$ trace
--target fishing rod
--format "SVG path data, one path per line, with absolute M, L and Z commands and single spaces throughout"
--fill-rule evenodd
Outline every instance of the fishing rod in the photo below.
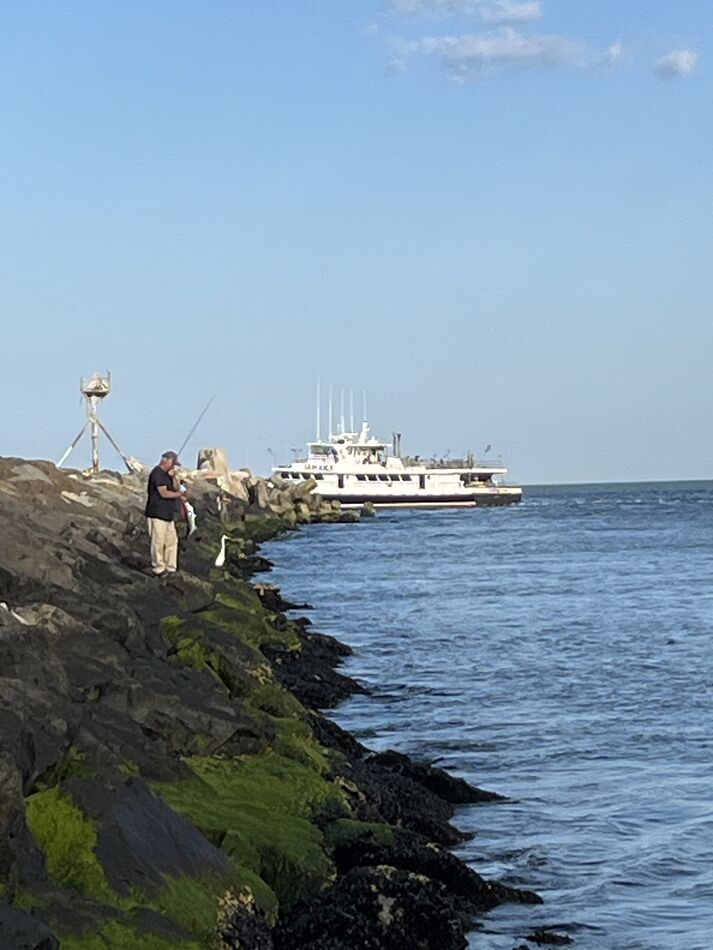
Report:
M 212 396 L 201 413 L 193 426 L 189 432 L 177 453 L 179 458 L 192 436 L 215 399 L 215 396 Z

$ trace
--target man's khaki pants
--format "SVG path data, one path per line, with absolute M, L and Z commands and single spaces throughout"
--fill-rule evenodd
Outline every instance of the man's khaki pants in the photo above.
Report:
M 150 539 L 150 548 L 152 569 L 155 574 L 167 572 L 171 573 L 177 571 L 178 539 L 174 522 L 155 518 L 147 518 L 148 531 Z

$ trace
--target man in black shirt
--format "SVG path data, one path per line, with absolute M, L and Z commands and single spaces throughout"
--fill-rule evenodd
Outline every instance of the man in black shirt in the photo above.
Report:
M 181 495 L 180 488 L 175 477 L 175 471 L 179 464 L 176 453 L 171 451 L 164 453 L 159 463 L 150 473 L 147 488 L 147 502 L 145 512 L 150 540 L 152 571 L 157 577 L 177 571 L 178 540 L 174 522 L 177 506 L 177 500 Z

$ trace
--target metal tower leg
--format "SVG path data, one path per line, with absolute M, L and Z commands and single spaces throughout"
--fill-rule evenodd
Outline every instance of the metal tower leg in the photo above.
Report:
M 98 421 L 99 428 L 105 435 L 117 453 L 119 454 L 130 473 L 133 471 L 131 466 L 127 458 L 102 422 Z
M 89 421 L 87 420 L 76 437 L 72 442 L 64 454 L 58 462 L 56 467 L 61 467 L 64 462 L 68 457 L 86 431 Z

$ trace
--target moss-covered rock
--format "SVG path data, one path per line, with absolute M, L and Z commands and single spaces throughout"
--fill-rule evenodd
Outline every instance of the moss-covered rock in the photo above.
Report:
M 194 874 L 140 873 L 135 880 L 124 880 L 120 889 L 112 886 L 100 858 L 101 848 L 96 826 L 82 808 L 66 793 L 57 787 L 33 794 L 27 801 L 28 826 L 45 854 L 48 872 L 53 883 L 93 903 L 95 918 L 87 928 L 79 922 L 73 926 L 55 903 L 57 894 L 50 889 L 42 896 L 26 891 L 15 902 L 26 910 L 42 910 L 62 936 L 62 947 L 142 948 L 158 950 L 173 946 L 188 949 L 208 944 L 214 938 L 219 897 L 228 889 L 248 889 L 264 912 L 274 921 L 278 903 L 273 893 L 251 869 L 223 857 L 223 864 L 208 872 L 197 863 Z M 141 910 L 153 912 L 155 924 L 164 918 L 177 928 L 170 938 L 133 925 L 132 918 Z M 142 858 L 147 867 L 155 869 L 162 861 L 159 838 L 145 839 Z M 115 853 L 114 858 L 120 865 L 127 858 Z M 106 919 L 101 920 L 102 906 Z
M 367 822 L 343 818 L 332 822 L 325 831 L 325 839 L 330 849 L 351 847 L 355 842 L 365 840 L 373 841 L 386 846 L 390 845 L 394 840 L 396 829 L 385 823 Z
M 205 950 L 205 943 L 191 940 L 178 940 L 174 937 L 168 938 L 153 934 L 140 932 L 136 929 L 117 920 L 113 920 L 100 924 L 93 932 L 79 935 L 65 934 L 61 936 L 60 950 Z
M 182 781 L 158 786 L 157 790 L 174 809 L 191 820 L 207 837 L 219 844 L 237 866 L 248 869 L 261 878 L 274 892 L 281 906 L 288 906 L 300 897 L 318 890 L 333 878 L 334 868 L 325 848 L 324 835 L 316 823 L 321 813 L 334 809 L 346 815 L 349 808 L 344 793 L 312 767 L 270 751 L 266 755 L 230 760 L 212 758 L 187 760 L 194 776 Z
M 30 830 L 45 856 L 48 872 L 54 881 L 82 894 L 103 902 L 114 904 L 117 898 L 109 886 L 96 854 L 97 836 L 95 827 L 82 811 L 57 786 L 35 793 L 26 800 L 26 819 Z
M 270 613 L 263 607 L 254 591 L 242 589 L 236 584 L 232 584 L 229 591 L 217 594 L 215 605 L 201 615 L 203 619 L 234 635 L 243 642 L 261 650 L 271 646 L 298 651 L 302 648 L 298 629 L 295 624 L 288 623 L 279 628 L 272 622 Z

